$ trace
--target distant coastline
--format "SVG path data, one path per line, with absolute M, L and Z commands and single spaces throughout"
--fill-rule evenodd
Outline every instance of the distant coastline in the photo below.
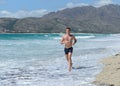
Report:
M 61 33 L 62 32 L 58 33 L 0 33 L 1 34 L 65 34 L 65 32 Z M 70 33 L 73 34 L 109 34 L 107 33 Z M 120 34 L 120 33 L 110 33 L 114 35 L 115 34 Z
M 39 32 L 41 33 L 37 32 L 32 32 L 34 33 L 30 32 L 29 33 L 27 32 L 13 32 L 15 33 L 11 32 L 0 32 L 0 34 L 64 34 L 65 32 L 60 33 L 62 32 L 55 32 L 57 33 L 51 32 L 53 33 L 49 32 Z M 98 33 L 86 32 L 88 33 L 84 32 L 74 32 L 70 34 L 120 34 L 120 32 L 118 33 Z

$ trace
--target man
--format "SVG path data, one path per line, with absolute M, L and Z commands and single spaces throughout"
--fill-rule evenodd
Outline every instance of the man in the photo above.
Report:
M 77 42 L 76 38 L 72 35 L 71 35 L 70 31 L 72 30 L 68 27 L 66 29 L 66 34 L 62 37 L 61 44 L 64 44 L 65 46 L 64 50 L 68 64 L 69 68 L 69 71 L 71 71 L 72 67 L 72 61 L 71 56 L 72 58 L 73 47 L 72 46 Z

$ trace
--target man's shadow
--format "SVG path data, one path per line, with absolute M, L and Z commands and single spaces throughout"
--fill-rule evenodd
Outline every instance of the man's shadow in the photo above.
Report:
M 87 67 L 81 66 L 77 67 L 72 67 L 72 69 L 84 69 L 93 68 L 95 66 L 89 66 Z

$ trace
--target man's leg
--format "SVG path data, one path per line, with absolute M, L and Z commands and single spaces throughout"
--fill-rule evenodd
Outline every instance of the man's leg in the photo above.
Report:
M 66 54 L 66 59 L 68 63 L 68 54 Z
M 71 56 L 72 58 L 72 53 L 70 51 L 68 54 L 68 59 L 69 71 L 71 71 L 72 67 L 72 61 Z

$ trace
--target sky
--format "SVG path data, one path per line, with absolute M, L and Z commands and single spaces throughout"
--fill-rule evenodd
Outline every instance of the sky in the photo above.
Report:
M 40 17 L 50 12 L 55 12 L 59 10 L 62 10 L 66 8 L 70 8 L 84 6 L 93 5 L 91 6 L 99 7 L 104 5 L 113 4 L 119 4 L 120 6 L 120 0 L 0 0 L 0 17 L 9 17 L 18 18 L 33 17 Z

